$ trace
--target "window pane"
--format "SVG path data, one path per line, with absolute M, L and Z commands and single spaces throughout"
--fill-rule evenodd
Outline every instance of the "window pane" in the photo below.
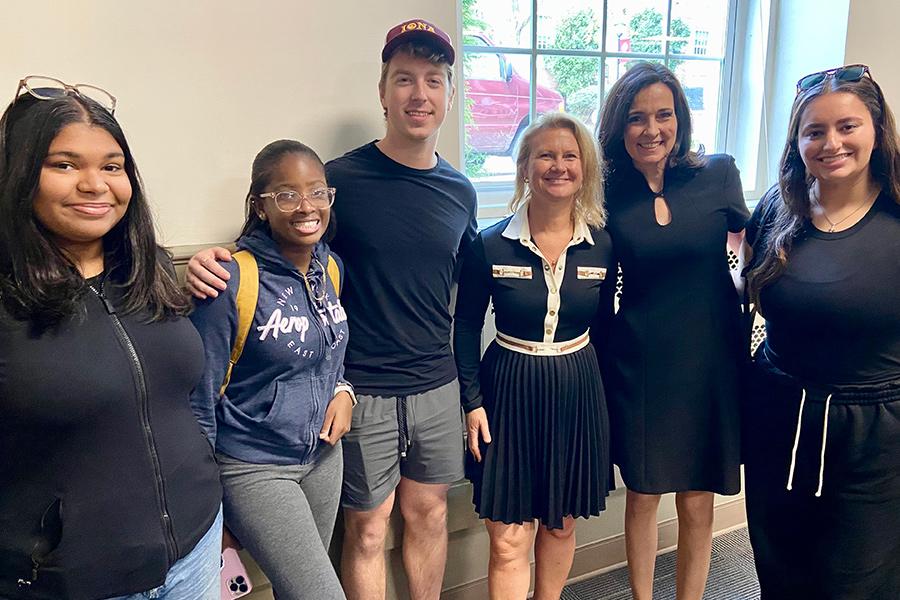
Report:
M 515 172 L 513 155 L 519 136 L 529 122 L 529 109 L 538 115 L 564 109 L 595 129 L 603 97 L 621 75 L 639 61 L 645 60 L 668 65 L 681 80 L 692 111 L 694 148 L 703 145 L 708 153 L 715 152 L 720 118 L 719 109 L 731 0 L 460 0 L 463 24 L 462 56 L 465 172 L 489 196 L 511 184 Z M 571 50 L 592 52 L 601 56 L 565 56 Z M 650 55 L 651 59 L 631 58 L 632 54 Z M 533 69 L 536 80 L 529 81 Z
M 665 33 L 668 5 L 667 0 L 608 0 L 608 23 L 606 45 L 606 52 L 633 52 L 661 54 L 665 52 Z
M 611 87 L 631 66 L 640 62 L 648 62 L 664 64 L 664 59 L 645 59 L 623 58 L 609 58 L 606 60 L 605 83 L 605 89 L 604 93 L 607 95 Z
M 727 20 L 728 0 L 691 0 L 687 1 L 674 2 L 672 8 L 671 37 L 680 40 L 670 45 L 670 52 L 675 53 L 720 57 L 724 55 L 725 47 L 725 36 L 727 32 Z
M 474 181 L 510 180 L 515 170 L 510 154 L 519 133 L 527 126 L 529 114 L 530 56 L 495 53 L 481 53 L 467 52 L 464 59 L 465 89 L 464 119 L 465 123 L 465 172 Z
M 548 55 L 538 57 L 537 69 L 536 112 L 540 114 L 560 110 L 562 102 L 566 111 L 580 118 L 590 127 L 594 126 L 599 108 L 601 58 L 561 56 Z
M 721 81 L 721 63 L 717 61 L 694 61 L 670 60 L 669 66 L 674 72 L 681 83 L 691 110 L 693 125 L 692 145 L 696 150 L 702 143 L 707 153 L 714 153 L 717 149 L 717 128 L 719 117 L 719 109 Z
M 531 29 L 532 23 L 531 16 L 532 0 L 462 0 L 463 32 L 463 44 L 468 45 L 482 45 L 515 48 L 531 48 Z
M 602 37 L 602 4 L 594 0 L 538 0 L 537 37 L 537 49 L 581 49 L 600 50 Z

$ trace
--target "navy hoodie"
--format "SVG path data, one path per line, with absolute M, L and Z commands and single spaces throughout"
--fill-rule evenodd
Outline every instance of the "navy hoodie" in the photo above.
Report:
M 254 316 L 242 355 L 233 369 L 229 385 L 220 398 L 219 389 L 224 379 L 237 330 L 236 298 L 241 274 L 235 261 L 219 263 L 232 275 L 227 289 L 216 298 L 199 301 L 191 318 L 204 341 L 206 364 L 202 379 L 190 397 L 194 412 L 217 451 L 246 462 L 270 464 L 305 464 L 315 460 L 326 409 L 338 386 L 350 386 L 343 379 L 343 362 L 348 336 L 346 316 L 330 279 L 325 272 L 326 256 L 339 261 L 323 241 L 317 245 L 306 277 L 316 299 L 311 296 L 302 274 L 282 256 L 276 243 L 266 232 L 258 230 L 239 239 L 236 246 L 254 253 L 259 267 L 259 295 Z

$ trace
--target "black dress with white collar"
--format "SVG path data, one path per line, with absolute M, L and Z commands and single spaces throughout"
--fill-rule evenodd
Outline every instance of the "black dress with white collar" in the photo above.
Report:
M 475 487 L 474 503 L 481 517 L 509 523 L 529 521 L 536 518 L 549 527 L 561 527 L 564 516 L 587 517 L 601 513 L 612 481 L 610 476 L 608 419 L 595 346 L 605 345 L 615 292 L 616 266 L 610 238 L 606 231 L 577 223 L 572 240 L 553 267 L 533 242 L 527 225 L 527 204 L 511 217 L 479 233 L 464 259 L 457 299 L 454 328 L 454 350 L 460 379 L 462 402 L 467 412 L 483 406 L 487 414 L 493 440 L 482 452 L 482 463 L 471 462 L 468 474 Z M 498 336 L 479 361 L 485 311 L 492 300 Z

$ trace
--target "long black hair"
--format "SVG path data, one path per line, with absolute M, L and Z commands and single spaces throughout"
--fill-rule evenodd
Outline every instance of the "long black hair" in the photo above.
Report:
M 251 170 L 251 184 L 245 200 L 245 221 L 240 233 L 239 238 L 261 229 L 271 237 L 271 229 L 269 223 L 260 218 L 255 208 L 259 198 L 259 194 L 264 193 L 271 183 L 274 172 L 283 158 L 292 155 L 304 156 L 315 162 L 324 169 L 324 165 L 321 159 L 313 149 L 297 140 L 281 139 L 268 144 L 255 156 Z M 326 242 L 332 240 L 336 228 L 334 211 L 330 212 L 329 223 L 323 236 Z
M 123 131 L 111 113 L 95 101 L 78 95 L 61 93 L 59 97 L 42 101 L 28 94 L 21 95 L 7 108 L 0 120 L 0 296 L 7 311 L 17 318 L 27 320 L 40 327 L 54 326 L 79 312 L 86 283 L 78 269 L 54 241 L 52 236 L 34 214 L 33 203 L 39 187 L 42 166 L 51 144 L 64 127 L 77 122 L 101 128 L 110 134 L 123 150 L 125 171 L 132 186 L 132 195 L 123 218 L 103 237 L 104 267 L 110 281 L 125 288 L 122 312 L 126 315 L 146 310 L 151 321 L 188 313 L 192 305 L 166 264 L 164 250 L 157 245 L 150 211 L 139 174 Z
M 603 105 L 598 121 L 598 139 L 606 164 L 609 176 L 617 176 L 626 165 L 632 165 L 632 159 L 627 151 L 624 141 L 629 112 L 637 95 L 647 87 L 656 83 L 662 83 L 669 88 L 673 95 L 675 115 L 677 120 L 677 131 L 674 145 L 668 157 L 667 168 L 680 167 L 695 169 L 703 166 L 707 163 L 704 157 L 691 149 L 692 127 L 691 113 L 686 96 L 676 76 L 662 64 L 647 62 L 639 62 L 629 68 L 626 72 L 612 87 Z

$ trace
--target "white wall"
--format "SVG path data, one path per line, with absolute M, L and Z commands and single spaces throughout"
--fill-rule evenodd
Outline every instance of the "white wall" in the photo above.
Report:
M 377 92 L 381 49 L 387 29 L 408 18 L 421 17 L 439 24 L 456 37 L 457 9 L 453 0 L 366 2 L 358 0 L 269 0 L 261 3 L 242 0 L 208 0 L 133 2 L 105 0 L 48 0 L 32 2 L 4 2 L 0 22 L 0 86 L 11 94 L 16 81 L 28 74 L 50 75 L 71 83 L 93 83 L 108 90 L 120 99 L 117 115 L 125 130 L 148 188 L 162 240 L 170 246 L 232 240 L 239 229 L 252 159 L 265 144 L 277 138 L 296 138 L 316 148 L 325 160 L 383 135 L 383 120 Z M 458 111 L 451 112 L 437 150 L 453 163 L 459 163 Z

